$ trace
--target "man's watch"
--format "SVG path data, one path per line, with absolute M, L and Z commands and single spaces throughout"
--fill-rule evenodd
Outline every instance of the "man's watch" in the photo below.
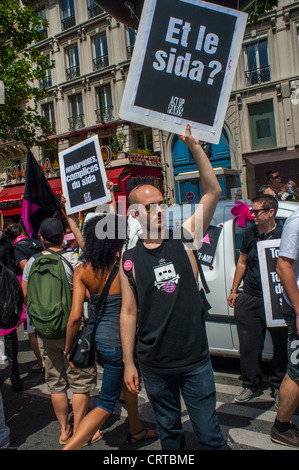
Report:
M 64 349 L 63 354 L 66 356 L 70 354 L 70 351 L 65 351 Z

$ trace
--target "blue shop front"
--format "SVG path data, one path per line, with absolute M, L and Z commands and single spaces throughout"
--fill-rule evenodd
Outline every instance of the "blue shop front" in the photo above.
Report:
M 179 204 L 198 203 L 202 194 L 202 190 L 200 178 L 196 165 L 188 148 L 176 136 L 173 145 L 173 163 L 176 192 L 176 202 Z M 218 145 L 213 144 L 201 143 L 209 158 L 222 189 L 221 199 L 242 199 L 241 188 L 240 174 L 239 170 L 231 168 L 231 156 L 228 136 L 226 130 L 223 129 L 220 141 Z

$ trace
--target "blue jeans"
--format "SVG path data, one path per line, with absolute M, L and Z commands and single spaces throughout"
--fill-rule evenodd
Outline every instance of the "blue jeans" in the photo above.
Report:
M 216 396 L 213 370 L 210 361 L 200 367 L 185 374 L 165 375 L 156 374 L 145 370 L 141 368 L 143 379 L 147 394 L 153 408 L 155 414 L 161 445 L 163 450 L 186 450 L 186 446 L 181 419 L 181 410 L 180 393 L 182 394 L 192 425 L 196 440 L 199 449 L 211 450 L 213 449 L 226 450 L 226 445 L 220 429 L 216 412 Z
M 95 344 L 97 352 L 100 354 L 102 360 L 101 364 L 103 367 L 103 372 L 102 385 L 98 400 L 97 406 L 102 409 L 112 414 L 113 412 L 123 387 L 123 375 L 124 371 L 122 349 L 121 347 L 116 347 L 106 346 L 98 342 Z

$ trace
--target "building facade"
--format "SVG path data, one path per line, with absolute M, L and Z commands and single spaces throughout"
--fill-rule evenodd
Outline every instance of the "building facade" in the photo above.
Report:
M 164 189 L 164 196 L 171 202 L 185 203 L 199 201 L 201 193 L 200 179 L 191 156 L 186 148 L 176 136 L 170 133 L 119 120 L 118 115 L 135 40 L 135 31 L 116 21 L 91 0 L 34 0 L 29 3 L 49 24 L 45 31 L 45 39 L 34 45 L 57 64 L 38 85 L 47 89 L 48 96 L 35 103 L 51 124 L 53 131 L 49 139 L 53 144 L 51 151 L 41 147 L 32 149 L 38 161 L 54 164 L 58 161 L 58 152 L 97 133 L 101 145 L 117 149 L 106 168 L 108 177 L 114 180 L 116 195 L 127 194 L 137 183 L 151 182 Z M 286 180 L 290 176 L 299 184 L 299 20 L 299 1 L 280 0 L 277 8 L 264 14 L 255 24 L 247 26 L 221 138 L 218 145 L 204 145 L 221 185 L 223 198 L 252 197 L 265 181 L 264 174 L 265 169 L 275 167 Z M 12 158 L 20 170 L 26 158 L 26 148 L 19 142 L 14 142 L 13 138 L 0 144 L 0 159 Z M 2 173 L 2 184 L 8 183 L 7 176 Z M 23 183 L 18 178 L 10 179 L 10 183 Z M 4 202 L 0 194 L 0 205 Z

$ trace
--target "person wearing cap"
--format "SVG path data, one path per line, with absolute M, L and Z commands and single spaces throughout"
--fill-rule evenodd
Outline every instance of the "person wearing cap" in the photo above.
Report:
M 89 403 L 90 392 L 94 387 L 96 383 L 96 366 L 84 369 L 72 369 L 67 360 L 65 352 L 65 338 L 59 339 L 51 339 L 39 338 L 42 352 L 45 360 L 46 378 L 46 382 L 50 391 L 53 408 L 59 422 L 61 429 L 59 444 L 64 445 L 70 438 L 73 431 L 75 432 L 79 424 L 87 412 Z M 67 262 L 63 264 L 71 289 L 73 289 L 73 270 L 81 263 L 78 256 L 72 251 L 66 251 L 64 248 L 64 229 L 62 224 L 58 219 L 52 218 L 48 218 L 43 221 L 40 226 L 39 234 L 44 247 L 41 256 L 49 253 L 48 249 L 63 257 Z M 28 260 L 23 273 L 23 280 L 22 285 L 25 303 L 27 299 L 27 290 L 30 270 L 35 258 L 33 257 Z M 73 430 L 70 424 L 68 416 L 69 412 L 69 404 L 67 391 L 70 387 L 73 391 L 72 400 L 73 415 L 74 419 Z M 92 442 L 98 441 L 99 433 L 96 433 Z M 72 270 L 68 263 L 72 265 Z
M 4 236 L 10 243 L 12 247 L 12 260 L 13 266 L 11 267 L 17 276 L 21 285 L 23 270 L 28 260 L 36 253 L 41 251 L 43 247 L 40 241 L 32 238 L 29 238 L 22 225 L 17 223 L 12 223 L 4 229 Z M 17 329 L 15 329 L 5 335 L 5 347 L 9 360 L 9 364 L 11 371 L 11 377 L 12 387 L 14 391 L 20 391 L 23 387 L 18 368 L 18 344 Z M 26 321 L 24 328 L 28 335 L 29 342 L 37 361 L 29 370 L 33 373 L 44 373 L 44 370 L 42 358 L 32 323 L 24 305 L 24 310 L 21 317 L 23 323 Z

